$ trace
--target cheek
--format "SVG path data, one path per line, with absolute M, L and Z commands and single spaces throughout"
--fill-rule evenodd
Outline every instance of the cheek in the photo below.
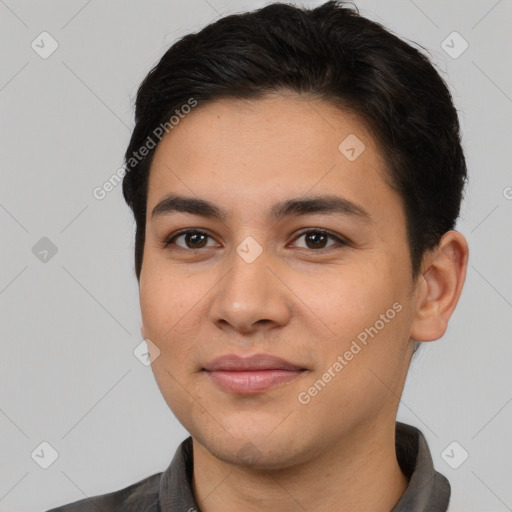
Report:
M 180 276 L 178 272 L 170 272 L 168 268 L 148 261 L 141 274 L 139 292 L 142 320 L 148 336 L 152 335 L 162 342 L 166 334 L 171 334 L 174 325 L 185 316 L 197 299 L 197 293 L 192 285 L 188 286 L 187 280 Z
M 343 342 L 356 336 L 361 330 L 374 324 L 379 318 L 398 299 L 395 286 L 390 277 L 390 273 L 381 270 L 377 272 L 373 269 L 383 269 L 382 264 L 377 264 L 366 267 L 360 266 L 356 268 L 352 266 L 332 271 L 320 286 L 309 281 L 304 284 L 304 291 L 308 305 L 329 328 L 328 334 Z
M 343 369 L 332 388 L 345 389 L 354 389 L 346 397 L 345 407 L 350 408 L 352 399 L 374 393 L 380 389 L 386 391 L 378 377 L 390 384 L 397 378 L 397 367 L 403 359 L 403 355 L 408 337 L 409 319 L 406 289 L 397 279 L 397 273 L 392 271 L 391 265 L 380 264 L 367 268 L 342 272 L 325 284 L 323 294 L 317 293 L 315 305 L 311 307 L 329 328 L 328 335 L 316 346 L 320 373 L 328 370 L 337 361 L 338 355 L 343 357 Z
M 182 268 L 159 262 L 155 257 L 154 261 L 147 259 L 147 265 L 141 274 L 139 295 L 144 334 L 160 349 L 160 355 L 152 365 L 158 383 L 168 387 L 180 386 L 171 378 L 171 375 L 183 382 L 187 373 L 194 371 L 197 363 L 197 355 L 202 344 L 202 328 L 200 324 L 204 316 L 205 294 L 214 285 L 203 279 L 195 280 L 185 274 Z

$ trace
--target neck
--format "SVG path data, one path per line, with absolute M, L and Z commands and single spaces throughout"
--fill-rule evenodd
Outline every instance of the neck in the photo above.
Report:
M 369 510 L 377 512 L 389 512 L 397 502 L 407 487 L 408 481 L 401 471 L 396 458 L 395 443 L 395 426 L 393 422 L 384 432 L 381 428 L 358 428 L 357 432 L 340 441 L 337 445 L 326 448 L 313 458 L 294 466 L 276 470 L 258 470 L 224 462 L 210 454 L 203 446 L 193 439 L 194 467 L 193 490 L 202 512 L 232 512 L 242 510 L 249 512 L 265 510 L 280 512 L 295 510 L 305 510 L 309 512 Z

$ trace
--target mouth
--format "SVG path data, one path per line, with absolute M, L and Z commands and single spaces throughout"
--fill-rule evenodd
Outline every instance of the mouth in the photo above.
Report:
M 207 365 L 203 369 L 214 385 L 225 391 L 241 395 L 247 395 L 261 393 L 282 384 L 288 383 L 302 375 L 307 369 L 270 355 L 256 355 L 244 358 L 234 355 L 228 355 L 217 358 Z

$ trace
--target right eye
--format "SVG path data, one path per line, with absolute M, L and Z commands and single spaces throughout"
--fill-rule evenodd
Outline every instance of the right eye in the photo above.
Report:
M 163 246 L 167 249 L 173 249 L 172 245 L 174 245 L 180 249 L 187 250 L 198 250 L 208 246 L 206 244 L 207 239 L 212 237 L 203 231 L 188 229 L 173 234 L 165 240 Z M 178 239 L 183 239 L 183 245 L 176 243 Z

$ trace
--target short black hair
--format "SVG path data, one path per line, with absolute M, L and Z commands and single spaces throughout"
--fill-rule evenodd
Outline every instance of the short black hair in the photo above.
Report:
M 454 228 L 459 212 L 467 173 L 458 118 L 448 87 L 427 57 L 420 51 L 393 34 L 381 25 L 360 15 L 357 7 L 338 1 L 328 1 L 312 10 L 282 3 L 273 3 L 252 12 L 228 15 L 208 25 L 196 33 L 186 35 L 171 46 L 142 82 L 137 93 L 135 108 L 135 126 L 125 155 L 124 198 L 133 211 L 136 223 L 135 258 L 135 274 L 140 279 L 144 248 L 148 179 L 156 144 L 152 137 L 170 127 L 170 119 L 193 100 L 199 104 L 223 98 L 258 99 L 267 94 L 286 90 L 327 101 L 345 111 L 357 114 L 375 139 L 386 162 L 388 183 L 399 193 L 404 206 L 413 277 L 418 275 L 425 250 L 436 248 L 444 233 Z M 142 146 L 150 148 L 142 159 L 138 152 Z

